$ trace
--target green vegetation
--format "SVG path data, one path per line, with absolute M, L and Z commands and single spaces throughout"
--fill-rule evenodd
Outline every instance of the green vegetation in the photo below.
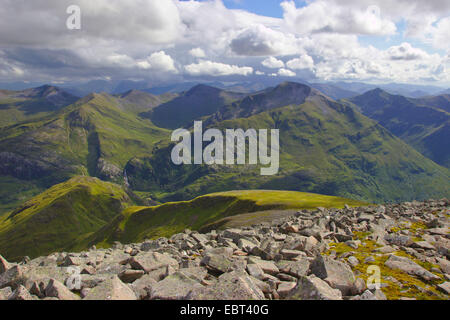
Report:
M 0 223 L 0 252 L 9 260 L 15 261 L 26 255 L 31 257 L 35 257 L 48 254 L 53 252 L 66 250 L 79 240 L 96 231 L 108 223 L 126 207 L 132 205 L 130 198 L 120 186 L 89 177 L 74 177 L 68 181 L 54 186 L 43 193 L 26 202 L 21 206 L 7 214 Z
M 107 246 L 116 241 L 120 241 L 124 243 L 138 242 L 150 238 L 169 237 L 174 234 L 182 232 L 187 228 L 194 230 L 200 230 L 224 218 L 250 212 L 259 212 L 268 210 L 311 209 L 319 207 L 336 208 L 342 208 L 346 204 L 353 206 L 359 206 L 367 204 L 357 201 L 340 198 L 300 192 L 284 191 L 253 190 L 249 191 L 238 191 L 215 193 L 199 197 L 193 200 L 168 203 L 153 207 L 130 207 L 122 213 L 122 217 L 116 219 L 108 226 L 104 228 L 88 239 L 90 243 L 82 245 L 100 244 Z
M 353 103 L 358 110 L 368 117 L 377 121 L 391 132 L 415 148 L 424 155 L 442 166 L 450 167 L 450 149 L 445 147 L 448 143 L 448 138 L 450 134 L 450 100 L 449 96 L 444 95 L 433 97 L 429 97 L 418 99 L 412 99 L 397 95 L 392 95 L 379 89 L 376 89 L 359 96 L 350 99 L 350 103 Z
M 43 86 L 38 88 L 25 90 L 17 92 L 15 91 L 0 90 L 0 127 L 10 125 L 18 122 L 36 119 L 50 114 L 76 101 L 77 98 L 65 92 L 58 88 L 50 86 Z
M 143 241 L 147 238 L 169 237 L 174 234 L 182 232 L 187 228 L 194 230 L 200 230 L 221 219 L 247 213 L 271 210 L 304 209 L 312 209 L 318 207 L 331 207 L 342 208 L 346 204 L 353 206 L 365 205 L 365 203 L 353 200 L 307 193 L 284 191 L 251 190 L 253 191 L 236 191 L 210 194 L 202 196 L 190 201 L 168 203 L 153 207 L 130 207 L 122 213 L 122 217 L 117 218 L 107 226 L 88 239 L 88 243 L 83 243 L 81 247 L 97 244 L 107 246 L 116 241 L 127 243 Z
M 372 202 L 404 201 L 446 197 L 450 194 L 450 175 L 449 170 L 438 165 L 425 157 L 377 124 L 348 106 L 333 102 L 320 95 L 316 95 L 308 101 L 300 105 L 284 105 L 285 101 L 281 99 L 260 98 L 272 109 L 253 109 L 257 113 L 245 118 L 235 118 L 246 112 L 249 102 L 245 99 L 239 101 L 210 117 L 207 121 L 211 126 L 223 130 L 229 128 L 276 128 L 280 130 L 280 172 L 275 176 L 259 176 L 259 166 L 176 166 L 170 163 L 170 152 L 173 145 L 164 140 L 150 157 L 132 159 L 126 167 L 131 187 L 139 192 L 150 192 L 155 200 L 163 202 L 185 200 L 207 193 L 241 189 L 266 189 L 303 191 L 338 196 Z M 268 101 L 275 101 L 272 105 Z
M 6 127 L 0 128 L 0 167 L 1 181 L 25 181 L 24 185 L 29 185 L 27 191 L 21 192 L 21 188 L 11 187 L 20 192 L 17 197 L 10 194 L 9 198 L 20 198 L 31 193 L 35 195 L 35 191 L 41 191 L 77 175 L 89 175 L 98 177 L 102 179 L 122 183 L 123 179 L 122 175 L 124 167 L 131 157 L 149 155 L 157 142 L 170 136 L 169 131 L 155 127 L 149 120 L 142 119 L 130 112 L 123 111 L 124 106 L 119 99 L 108 95 L 93 94 L 52 114 L 34 121 L 25 122 Z M 1 203 L 4 208 L 10 208 L 9 203 L 16 203 L 11 199 L 1 197 Z
M 359 264 L 353 267 L 353 271 L 361 278 L 366 281 L 370 275 L 367 271 L 368 266 L 379 266 L 381 274 L 381 289 L 389 300 L 397 300 L 401 297 L 414 298 L 420 300 L 435 300 L 444 299 L 446 298 L 433 287 L 434 282 L 429 282 L 396 269 L 391 269 L 385 266 L 385 262 L 389 259 L 389 254 L 381 254 L 376 250 L 381 246 L 371 240 L 367 239 L 368 233 L 364 234 L 360 233 L 355 235 L 353 239 L 362 241 L 362 245 L 355 249 L 343 243 L 330 243 L 330 249 L 324 254 L 328 255 L 334 252 L 338 256 L 346 253 L 351 255 L 358 259 Z M 403 251 L 396 251 L 395 255 L 407 257 L 432 273 L 432 268 L 437 266 L 421 261 L 407 254 Z M 374 261 L 366 260 L 369 257 L 373 258 Z

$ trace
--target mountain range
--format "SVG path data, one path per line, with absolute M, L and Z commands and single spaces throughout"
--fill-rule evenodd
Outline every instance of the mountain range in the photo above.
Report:
M 31 242 L 42 238 L 42 245 L 29 255 L 42 254 L 52 249 L 80 248 L 89 244 L 107 242 L 120 236 L 114 232 L 125 227 L 127 219 L 137 212 L 146 212 L 143 224 L 148 225 L 159 214 L 168 219 L 166 225 L 160 223 L 146 235 L 151 236 L 180 232 L 182 227 L 200 228 L 224 216 L 214 216 L 214 212 L 230 212 L 213 206 L 197 224 L 191 222 L 200 218 L 190 208 L 189 200 L 208 194 L 236 190 L 261 190 L 298 191 L 346 198 L 339 203 L 355 201 L 366 203 L 396 202 L 446 197 L 450 194 L 450 172 L 448 168 L 448 150 L 445 146 L 448 129 L 449 95 L 431 96 L 414 99 L 388 93 L 378 88 L 358 96 L 346 97 L 352 90 L 346 92 L 333 86 L 311 86 L 291 81 L 250 93 L 236 92 L 200 84 L 184 91 L 157 94 L 136 90 L 115 94 L 93 92 L 79 99 L 59 87 L 46 86 L 18 91 L 0 91 L 1 121 L 0 132 L 0 249 L 7 248 L 7 239 L 16 239 L 18 250 L 7 253 L 17 258 Z M 203 120 L 205 128 L 230 129 L 280 129 L 280 172 L 274 176 L 260 176 L 260 165 L 224 166 L 213 165 L 177 166 L 170 161 L 171 150 L 174 145 L 170 140 L 172 130 L 181 127 L 191 130 L 194 120 Z M 66 237 L 58 233 L 47 237 L 31 227 L 36 222 L 49 223 L 75 223 L 80 227 L 72 233 L 61 227 Z M 174 201 L 186 201 L 161 209 L 142 208 L 123 210 L 134 205 L 149 206 Z M 193 221 L 180 223 L 171 210 L 189 213 Z M 143 239 L 129 231 L 123 239 Z M 277 195 L 269 205 L 278 209 L 279 201 Z M 64 237 L 59 248 L 53 240 L 58 237 Z M 106 203 L 93 211 L 89 214 L 95 203 Z M 250 209 L 238 201 L 236 208 Z M 32 230 L 30 238 L 25 235 L 28 229 Z M 60 208 L 68 217 L 58 214 Z M 245 213 L 237 209 L 233 214 Z
M 450 136 L 450 95 L 429 96 L 417 99 L 408 98 L 398 95 L 392 95 L 380 89 L 376 89 L 349 99 L 359 111 L 370 118 L 375 120 L 384 127 L 397 136 L 437 163 L 448 168 L 450 167 L 450 151 L 448 140 Z

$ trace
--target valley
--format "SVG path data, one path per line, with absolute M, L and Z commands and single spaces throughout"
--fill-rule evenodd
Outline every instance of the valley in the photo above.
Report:
M 397 202 L 447 197 L 450 193 L 450 171 L 427 158 L 419 142 L 396 130 L 393 122 L 382 122 L 390 116 L 387 110 L 380 119 L 377 100 L 371 96 L 394 99 L 380 91 L 366 93 L 367 97 L 358 97 L 337 101 L 304 84 L 286 82 L 248 95 L 200 85 L 181 93 L 165 93 L 158 95 L 132 90 L 121 94 L 93 93 L 75 100 L 60 89 L 47 86 L 22 92 L 6 92 L 9 97 L 19 97 L 28 103 L 41 104 L 40 110 L 47 110 L 32 117 L 21 116 L 20 121 L 7 120 L 0 129 L 0 252 L 10 260 L 26 256 L 34 257 L 60 250 L 83 250 L 93 245 L 109 248 L 115 241 L 132 242 L 172 235 L 186 229 L 201 230 L 269 221 L 298 209 L 337 208 L 373 203 Z M 175 165 L 171 159 L 171 152 L 176 145 L 171 139 L 172 129 L 185 124 L 185 133 L 195 135 L 194 121 L 203 121 L 202 133 L 210 129 L 279 130 L 279 172 L 272 176 L 258 174 L 264 165 L 249 161 L 240 165 L 222 164 Z M 446 96 L 413 100 L 404 98 L 408 107 L 413 102 L 439 116 L 427 118 L 430 130 L 437 133 L 446 119 Z M 10 111 L 21 112 L 22 106 L 4 101 Z M 191 153 L 187 162 L 195 163 L 195 151 Z M 422 133 L 423 139 L 431 139 L 430 134 Z M 199 146 L 205 148 L 208 142 L 202 141 Z M 50 100 L 54 106 L 45 109 Z

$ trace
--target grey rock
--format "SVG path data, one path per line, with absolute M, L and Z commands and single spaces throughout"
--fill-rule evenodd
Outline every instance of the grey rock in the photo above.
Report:
M 302 277 L 307 275 L 310 268 L 310 262 L 307 258 L 303 258 L 297 261 L 281 261 L 277 263 L 278 269 L 279 267 L 280 272 L 286 273 L 295 277 L 298 278 Z
M 136 300 L 137 298 L 135 294 L 132 289 L 125 284 L 116 276 L 112 276 L 97 286 L 91 289 L 87 295 L 83 300 Z
M 263 260 L 255 258 L 249 258 L 248 264 L 256 264 L 257 266 L 263 270 L 263 272 L 274 276 L 278 274 L 279 273 L 279 269 L 278 268 L 275 264 L 274 262 L 270 261 Z
M 0 301 L 5 300 L 7 300 L 12 293 L 13 292 L 11 287 L 6 287 L 2 289 L 0 289 Z
M 123 270 L 118 276 L 121 281 L 125 283 L 131 283 L 142 277 L 145 273 L 143 270 Z
M 288 282 L 282 281 L 278 286 L 277 293 L 279 294 L 280 298 L 284 298 L 290 295 L 290 294 L 297 285 L 297 282 Z
M 60 300 L 78 300 L 81 298 L 80 297 L 71 292 L 64 284 L 54 279 L 50 279 L 50 280 L 46 289 L 45 287 L 45 293 L 46 297 L 54 297 L 59 299 Z
M 438 285 L 437 287 L 443 292 L 447 294 L 450 294 L 450 281 L 449 283 L 448 281 Z
M 25 282 L 25 280 L 23 272 L 23 267 L 17 265 L 10 268 L 5 272 L 1 274 L 0 275 L 0 289 L 7 287 L 11 287 L 14 289 Z
M 325 281 L 332 287 L 341 291 L 343 295 L 350 295 L 353 287 L 356 280 L 354 275 L 350 267 L 343 263 L 332 259 L 326 256 L 318 256 L 311 264 L 311 272 L 315 275 L 321 279 Z
M 32 296 L 31 295 L 25 287 L 21 285 L 19 285 L 12 293 L 8 298 L 8 300 L 33 300 Z
M 184 273 L 180 271 L 167 277 L 163 280 L 157 283 L 151 287 L 150 294 L 150 299 L 155 300 L 186 300 L 191 292 L 196 286 L 201 286 L 198 282 L 190 277 Z
M 0 274 L 1 274 L 7 271 L 10 267 L 10 265 L 7 260 L 0 255 Z
M 413 275 L 417 276 L 427 281 L 436 280 L 440 279 L 439 277 L 428 271 L 417 264 L 413 261 L 405 257 L 401 257 L 393 255 L 392 254 L 385 263 L 386 266 L 392 269 L 397 269 L 407 273 Z
M 198 300 L 264 300 L 264 294 L 257 284 L 255 284 L 250 276 L 243 272 L 234 271 L 229 273 L 224 274 L 218 278 L 218 281 L 211 286 L 194 289 L 189 296 L 189 299 Z
M 151 252 L 147 253 L 139 254 L 138 255 L 129 259 L 128 262 L 134 270 L 142 270 L 146 273 L 162 268 L 162 267 L 171 266 L 178 269 L 178 261 L 170 257 L 169 255 L 156 252 Z
M 231 270 L 232 268 L 232 262 L 229 258 L 216 254 L 210 253 L 205 255 L 203 259 L 201 261 L 201 265 L 205 266 L 209 269 L 215 272 L 221 273 L 225 273 Z
M 338 289 L 334 289 L 329 286 L 326 282 L 315 276 L 313 275 L 306 277 L 301 277 L 298 283 L 294 289 L 290 292 L 286 299 L 293 300 L 342 300 L 342 294 Z

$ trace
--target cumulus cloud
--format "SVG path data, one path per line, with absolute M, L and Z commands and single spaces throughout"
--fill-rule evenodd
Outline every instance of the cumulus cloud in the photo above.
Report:
M 268 68 L 275 69 L 283 68 L 285 65 L 283 61 L 278 59 L 274 57 L 270 57 L 262 61 L 262 65 Z
M 314 66 L 314 62 L 313 58 L 306 54 L 302 55 L 298 58 L 293 59 L 287 62 L 285 65 L 291 69 L 297 70 L 306 69 L 312 70 Z
M 282 69 L 279 69 L 277 74 L 280 76 L 285 77 L 295 77 L 296 75 L 296 73 L 290 70 L 284 68 L 280 68 Z
M 159 51 L 151 54 L 148 58 L 144 60 L 137 63 L 138 67 L 145 69 L 150 69 L 155 71 L 164 72 L 177 72 L 174 61 L 172 58 L 163 51 Z
M 202 58 L 206 57 L 206 55 L 203 49 L 199 48 L 194 48 L 189 51 L 189 53 L 190 55 L 197 58 Z
M 253 73 L 253 67 L 240 67 L 236 65 L 233 65 L 205 60 L 203 61 L 185 66 L 185 69 L 188 74 L 192 76 L 203 76 L 201 75 L 210 76 L 221 76 L 240 75 L 245 76 L 249 75 Z
M 197 1 L 163 0 L 137 0 L 129 2 L 118 0 L 58 0 L 0 0 L 0 41 L 2 48 L 0 55 L 0 81 L 21 78 L 25 80 L 48 79 L 55 81 L 86 79 L 95 77 L 151 79 L 151 83 L 171 79 L 182 80 L 186 76 L 224 77 L 275 76 L 295 76 L 308 80 L 338 80 L 416 81 L 421 78 L 435 81 L 448 81 L 449 59 L 444 52 L 448 50 L 450 23 L 450 1 L 444 0 L 357 0 L 307 0 L 302 7 L 297 7 L 294 1 L 282 1 L 283 18 L 266 17 L 243 10 L 230 10 L 219 0 Z M 66 8 L 73 4 L 81 6 L 82 30 L 68 30 L 65 26 L 67 15 Z M 382 50 L 383 39 L 389 42 L 390 48 Z M 269 72 L 253 71 L 262 67 L 275 70 Z M 367 44 L 373 39 L 373 45 Z
M 236 37 L 232 39 L 230 46 L 234 53 L 241 56 L 261 56 L 284 55 L 294 54 L 297 53 L 301 44 L 301 39 L 296 38 L 292 33 L 284 33 L 265 26 L 262 24 L 256 24 L 244 29 Z
M 390 35 L 396 33 L 396 24 L 382 16 L 377 6 L 369 6 L 364 9 L 356 8 L 349 6 L 347 7 L 327 1 L 318 0 L 298 9 L 293 1 L 286 1 L 281 4 L 284 11 L 284 17 L 288 25 L 293 32 L 301 34 L 316 33 L 334 33 L 351 34 L 374 35 Z
M 388 49 L 387 53 L 390 59 L 395 60 L 416 60 L 424 58 L 427 54 L 425 51 L 412 47 L 411 44 L 405 42 L 398 46 L 394 46 Z

